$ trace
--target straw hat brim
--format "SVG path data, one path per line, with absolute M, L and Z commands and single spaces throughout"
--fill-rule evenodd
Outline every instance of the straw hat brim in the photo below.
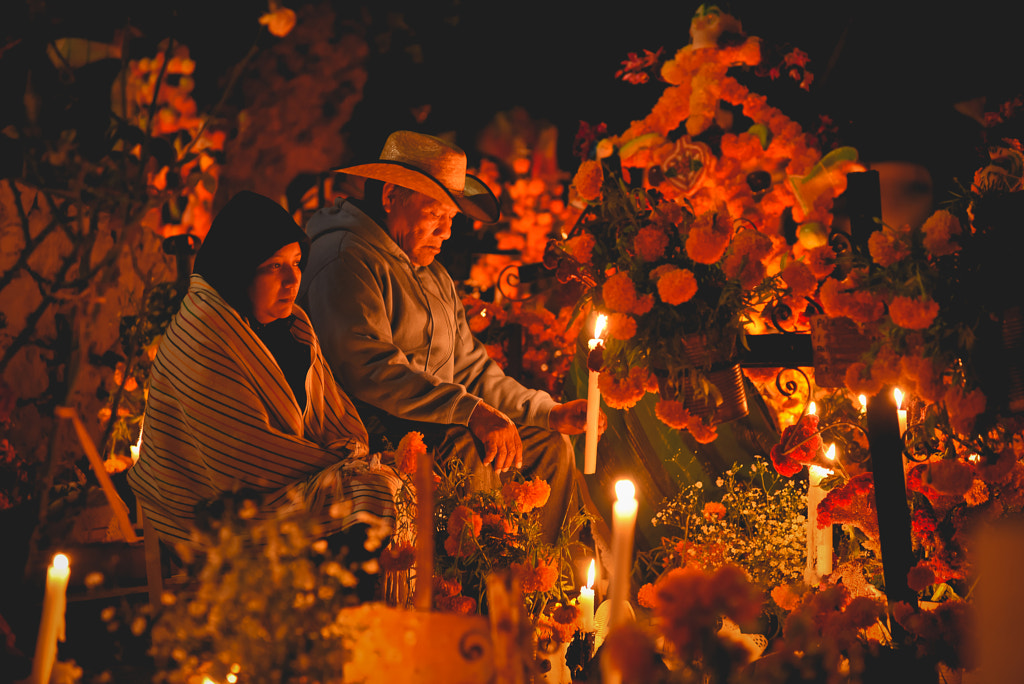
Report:
M 456 209 L 474 219 L 490 223 L 497 221 L 500 216 L 499 202 L 486 184 L 478 178 L 470 174 L 465 174 L 465 187 L 463 193 L 456 193 L 429 174 L 414 166 L 397 161 L 383 160 L 371 163 L 334 169 L 335 172 L 388 182 L 421 193 Z

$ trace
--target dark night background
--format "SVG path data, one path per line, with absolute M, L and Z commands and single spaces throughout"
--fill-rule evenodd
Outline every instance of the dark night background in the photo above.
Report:
M 613 77 L 627 53 L 662 47 L 669 56 L 688 42 L 689 21 L 698 3 L 635 0 L 612 4 L 525 0 L 511 4 L 463 0 L 414 1 L 385 3 L 334 2 L 339 25 L 358 25 L 372 47 L 365 96 L 346 129 L 352 158 L 375 157 L 388 131 L 415 125 L 409 109 L 429 103 L 430 115 L 420 128 L 432 132 L 455 131 L 460 144 L 472 150 L 476 133 L 499 111 L 522 105 L 535 118 L 559 126 L 561 168 L 575 168 L 569 149 L 579 121 L 606 122 L 613 134 L 646 113 L 660 91 L 657 83 L 634 87 Z M 836 3 L 806 1 L 770 3 L 747 1 L 720 4 L 740 19 L 747 34 L 761 36 L 766 47 L 800 47 L 810 55 L 815 81 L 809 94 L 798 90 L 792 82 L 759 83 L 756 89 L 812 131 L 820 114 L 828 114 L 839 125 L 840 142 L 856 146 L 867 160 L 898 159 L 920 161 L 944 177 L 977 142 L 977 125 L 952 109 L 954 103 L 985 95 L 994 103 L 1021 92 L 1017 30 L 1005 3 L 986 1 L 946 5 L 879 1 Z M 188 45 L 198 64 L 196 96 L 202 111 L 218 99 L 226 71 L 244 55 L 257 33 L 256 17 L 266 9 L 266 1 L 78 2 L 6 2 L 4 41 L 75 35 L 110 41 L 114 30 L 129 21 L 145 35 L 139 42 L 155 42 L 169 35 Z M 0 122 L 17 114 L 19 81 L 8 72 L 3 82 L 6 104 L 0 105 Z M 299 10 L 303 3 L 291 0 L 284 4 Z

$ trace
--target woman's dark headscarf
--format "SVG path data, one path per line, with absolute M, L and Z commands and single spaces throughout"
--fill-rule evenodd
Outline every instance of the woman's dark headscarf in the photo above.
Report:
M 292 243 L 299 243 L 302 253 L 300 269 L 304 269 L 308 257 L 309 238 L 285 209 L 271 199 L 250 191 L 241 191 L 228 202 L 217 215 L 195 259 L 193 272 L 202 276 L 243 317 L 252 317 L 248 290 L 259 266 L 281 248 Z

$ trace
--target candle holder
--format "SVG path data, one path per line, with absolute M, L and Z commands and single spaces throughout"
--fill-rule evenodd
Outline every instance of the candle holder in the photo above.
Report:
M 573 681 L 592 681 L 592 671 L 594 660 L 596 632 L 592 631 L 577 631 L 566 653 L 566 664 L 570 672 Z

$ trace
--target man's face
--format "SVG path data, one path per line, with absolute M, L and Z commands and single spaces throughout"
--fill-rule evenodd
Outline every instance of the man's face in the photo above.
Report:
M 283 247 L 258 267 L 254 278 L 248 289 L 248 293 L 252 307 L 253 316 L 260 324 L 266 324 L 278 319 L 291 316 L 301 277 L 300 265 L 302 253 L 299 243 L 295 242 Z
M 388 183 L 383 191 L 383 205 L 388 214 L 387 223 L 388 233 L 416 266 L 429 266 L 440 251 L 443 241 L 450 237 L 452 223 L 457 211 L 425 195 L 414 192 L 407 192 Z

